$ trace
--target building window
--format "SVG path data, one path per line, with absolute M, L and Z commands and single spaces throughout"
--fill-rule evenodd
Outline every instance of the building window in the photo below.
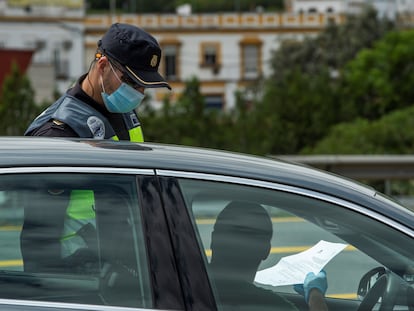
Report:
M 248 38 L 241 42 L 241 63 L 242 67 L 241 70 L 241 74 L 243 79 L 256 79 L 260 76 L 261 72 L 261 41 L 255 38 Z
M 163 52 L 162 61 L 160 65 L 160 70 L 163 74 L 166 79 L 171 81 L 175 81 L 179 80 L 180 76 L 180 49 L 181 43 L 178 39 L 174 38 L 168 38 L 159 42 Z
M 220 54 L 220 44 L 216 42 L 212 42 L 210 43 L 202 43 L 201 46 L 201 67 L 207 67 L 218 68 L 220 65 L 221 60 L 220 59 L 221 55 Z
M 46 46 L 47 45 L 45 40 L 36 40 L 35 43 L 35 48 L 37 52 L 45 50 Z
M 55 78 L 59 80 L 65 80 L 69 78 L 69 61 L 61 56 L 61 52 L 59 49 L 55 49 L 54 52 L 54 58 L 55 74 Z
M 164 60 L 164 64 L 165 78 L 168 80 L 177 80 L 177 55 L 178 49 L 176 45 L 167 45 L 163 47 Z
M 204 95 L 205 104 L 205 108 L 210 109 L 219 109 L 219 110 L 223 109 L 224 105 L 223 96 L 221 95 L 206 95 L 205 97 Z
M 142 210 L 141 202 L 146 201 L 138 194 L 149 190 L 145 185 L 143 190 L 137 181 L 141 176 L 126 175 L 94 174 L 85 172 L 81 174 L 71 173 L 0 174 L 0 214 L 8 216 L 7 220 L 12 226 L 6 231 L 0 229 L 0 243 L 2 247 L 0 275 L 2 285 L 7 282 L 7 290 L 1 292 L 1 298 L 30 300 L 36 297 L 45 302 L 86 304 L 100 305 L 135 308 L 151 308 L 153 304 L 150 270 L 147 261 L 149 255 L 145 246 L 146 228 L 140 215 L 146 215 Z M 26 187 L 24 181 L 33 186 Z M 79 206 L 79 202 L 87 203 Z
M 259 57 L 258 53 L 259 49 L 257 45 L 245 45 L 243 48 L 243 53 L 244 73 L 244 77 L 248 79 L 249 78 L 256 78 L 258 77 L 259 69 L 259 64 L 258 63 Z
M 217 51 L 215 46 L 206 46 L 203 52 L 203 64 L 208 66 L 211 65 L 215 65 L 217 61 Z

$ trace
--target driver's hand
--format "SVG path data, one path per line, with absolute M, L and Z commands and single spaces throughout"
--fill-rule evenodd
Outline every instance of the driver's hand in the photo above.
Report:
M 320 291 L 323 295 L 325 295 L 328 285 L 327 283 L 326 272 L 323 270 L 316 275 L 312 272 L 311 272 L 307 274 L 303 284 L 298 284 L 294 285 L 294 290 L 305 297 L 306 304 L 307 303 L 309 303 L 309 294 L 312 289 L 316 289 Z

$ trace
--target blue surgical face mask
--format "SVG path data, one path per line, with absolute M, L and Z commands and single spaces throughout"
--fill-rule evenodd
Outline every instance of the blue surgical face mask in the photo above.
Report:
M 108 94 L 104 92 L 101 92 L 102 97 L 105 105 L 108 111 L 115 113 L 126 113 L 131 111 L 135 109 L 139 106 L 143 99 L 145 95 L 125 83 L 121 83 L 121 84 L 112 94 Z
M 123 82 L 121 84 L 112 94 L 106 94 L 103 84 L 102 78 L 101 76 L 101 81 L 103 90 L 101 94 L 104 103 L 108 111 L 114 113 L 126 113 L 131 111 L 135 109 L 139 106 L 143 99 L 145 95 L 140 92 L 129 85 Z M 115 72 L 114 73 L 120 81 Z M 112 65 L 110 65 L 112 69 L 113 71 Z

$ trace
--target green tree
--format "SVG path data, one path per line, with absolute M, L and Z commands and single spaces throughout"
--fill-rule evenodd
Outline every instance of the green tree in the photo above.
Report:
M 410 130 L 414 128 L 414 105 L 403 109 L 397 110 L 382 117 L 376 120 L 358 119 L 353 122 L 339 124 L 333 127 L 327 136 L 323 139 L 313 148 L 306 148 L 302 153 L 313 154 L 410 154 L 414 153 L 414 131 Z
M 341 104 L 343 114 L 347 114 L 351 117 L 360 117 L 370 119 L 377 119 L 392 111 L 406 107 L 414 103 L 414 30 L 407 31 L 395 31 L 388 34 L 371 48 L 365 49 L 358 54 L 357 57 L 348 64 L 343 71 L 343 99 Z
M 251 0 L 236 0 L 232 1 L 224 0 L 177 0 L 173 1 L 169 0 L 117 0 L 115 3 L 117 12 L 140 13 L 158 13 L 175 12 L 176 7 L 183 4 L 191 4 L 194 13 L 230 12 L 241 11 L 239 12 L 254 11 L 257 7 L 261 7 L 265 10 L 269 11 L 282 10 L 284 7 L 284 0 L 257 0 L 252 2 Z M 110 0 L 87 0 L 87 8 L 89 12 L 108 12 L 110 8 Z
M 158 111 L 151 109 L 144 105 L 139 111 L 144 130 L 146 140 L 167 143 L 179 144 L 195 146 L 216 147 L 221 144 L 221 139 L 217 135 L 218 128 L 223 117 L 221 112 L 214 110 L 206 110 L 204 99 L 200 91 L 200 83 L 196 77 L 186 81 L 186 86 L 180 98 L 173 105 L 168 97 L 164 101 L 162 109 Z
M 174 104 L 167 98 L 165 98 L 162 108 L 158 110 L 152 109 L 149 100 L 140 107 L 138 112 L 143 125 L 145 137 L 146 141 L 155 141 L 165 143 L 181 144 L 192 146 L 207 147 L 235 151 L 261 154 L 257 147 L 257 143 L 262 140 L 262 137 L 257 137 L 255 131 L 250 130 L 257 125 L 257 119 L 251 117 L 250 100 L 246 99 L 244 94 L 240 92 L 235 93 L 237 103 L 236 107 L 230 112 L 226 112 L 215 109 L 209 109 L 205 107 L 204 98 L 200 92 L 200 82 L 196 77 L 186 81 L 186 86 L 181 96 Z
M 359 15 L 348 15 L 344 23 L 339 25 L 331 21 L 322 32 L 315 36 L 310 36 L 301 41 L 297 41 L 287 40 L 282 42 L 280 48 L 274 52 L 271 62 L 273 73 L 270 80 L 276 84 L 298 67 L 301 72 L 314 75 L 324 71 L 326 67 L 330 69 L 333 75 L 352 59 L 353 59 L 360 50 L 364 48 L 369 48 L 387 32 L 394 29 L 394 25 L 386 19 L 380 19 L 375 10 L 368 8 Z
M 22 136 L 24 132 L 30 122 L 36 117 L 40 110 L 40 108 L 35 105 L 34 98 L 34 92 L 26 75 L 22 74 L 16 64 L 14 63 L 10 74 L 6 77 L 4 81 L 0 99 L 0 135 Z
M 338 117 L 336 111 L 329 105 L 334 105 L 337 100 L 337 84 L 332 82 L 328 68 L 317 76 L 315 76 L 302 72 L 298 69 L 289 73 L 278 85 L 267 86 L 267 91 L 262 101 L 256 104 L 254 113 L 257 119 L 262 121 L 257 125 L 256 130 L 261 131 L 263 137 L 258 148 L 263 153 L 273 153 L 278 154 L 285 153 L 296 153 L 305 146 L 311 145 L 325 135 L 326 130 L 335 123 Z
M 270 11 L 279 11 L 283 10 L 284 6 L 284 0 L 258 0 L 254 1 L 248 0 L 235 0 L 231 1 L 225 0 L 175 0 L 176 5 L 187 3 L 191 4 L 194 12 L 198 13 L 205 12 L 238 12 L 255 11 L 259 6 L 265 10 Z
M 200 146 L 204 145 L 203 141 L 207 139 L 208 133 L 208 128 L 210 121 L 207 115 L 204 114 L 204 109 L 205 105 L 204 98 L 200 91 L 200 84 L 198 79 L 195 77 L 187 81 L 185 89 L 176 105 L 177 113 L 181 115 L 176 121 L 177 122 L 177 126 L 180 132 L 180 140 L 183 145 L 195 145 Z
M 319 142 L 314 147 L 309 146 L 302 151 L 306 153 L 399 153 L 404 154 L 413 152 L 414 138 L 410 129 L 414 126 L 413 116 L 414 92 L 413 88 L 414 82 L 413 70 L 414 66 L 414 30 L 389 32 L 383 39 L 378 41 L 372 48 L 362 50 L 345 68 L 342 72 L 341 100 L 338 109 L 349 120 L 358 119 L 354 122 L 350 122 L 337 125 Z
M 265 153 L 296 153 L 307 146 L 312 146 L 328 132 L 331 126 L 340 122 L 347 121 L 358 116 L 342 113 L 347 110 L 341 106 L 349 104 L 342 99 L 343 92 L 342 75 L 342 70 L 346 63 L 353 59 L 361 49 L 372 47 L 375 41 L 384 36 L 393 27 L 388 21 L 379 19 L 375 11 L 367 10 L 364 14 L 357 16 L 349 16 L 346 22 L 340 25 L 329 24 L 325 30 L 315 37 L 310 37 L 301 42 L 283 42 L 279 50 L 274 52 L 271 63 L 273 72 L 270 78 L 266 81 L 263 100 L 258 103 L 254 110 L 257 119 L 261 119 L 263 123 L 254 130 L 262 132 L 262 142 L 258 149 Z

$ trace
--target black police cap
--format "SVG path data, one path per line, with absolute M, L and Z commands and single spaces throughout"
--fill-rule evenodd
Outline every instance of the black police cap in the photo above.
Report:
M 158 69 L 161 58 L 161 50 L 158 43 L 154 37 L 142 29 L 133 25 L 118 23 L 114 23 L 98 42 L 98 47 L 101 52 L 119 63 L 124 68 L 126 73 L 138 84 L 144 87 L 149 88 L 166 87 L 172 89 L 162 76 L 158 73 Z

